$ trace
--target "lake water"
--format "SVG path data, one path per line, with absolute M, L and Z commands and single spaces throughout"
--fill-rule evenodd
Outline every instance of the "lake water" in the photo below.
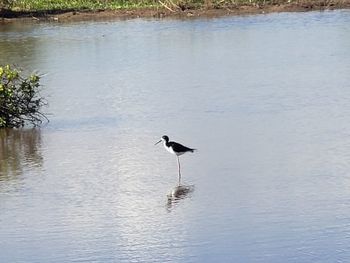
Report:
M 40 129 L 0 130 L 0 262 L 288 262 L 348 262 L 350 255 L 350 10 L 323 12 L 287 13 L 191 20 L 143 20 L 67 23 L 0 24 L 0 64 L 10 63 L 42 74 L 43 93 L 50 106 L 44 109 L 51 121 Z M 162 145 L 153 145 L 163 134 L 199 151 L 181 156 L 183 184 L 194 189 L 182 197 L 168 200 L 167 195 L 177 184 L 177 168 L 176 157 L 166 152 Z

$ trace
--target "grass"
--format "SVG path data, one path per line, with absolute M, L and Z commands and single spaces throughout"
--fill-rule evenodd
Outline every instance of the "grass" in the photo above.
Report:
M 167 6 L 174 7 L 195 8 L 206 7 L 217 8 L 229 6 L 252 5 L 263 5 L 286 4 L 294 3 L 299 4 L 315 4 L 327 6 L 331 4 L 339 4 L 349 1 L 347 0 L 159 0 L 83 0 L 5 0 L 0 0 L 0 6 L 6 6 L 13 11 L 35 11 L 58 10 L 111 10 L 127 8 L 158 7 L 162 6 L 161 5 L 160 1 Z
M 154 6 L 157 2 L 152 0 L 144 0 L 140 1 L 130 0 L 106 0 L 104 1 L 88 0 L 34 0 L 15 0 L 11 5 L 11 9 L 14 11 L 32 11 L 55 10 L 104 10 L 108 9 L 111 10 L 125 8 L 150 7 Z
M 71 0 L 73 1 L 68 0 L 0 0 L 0 7 L 2 1 L 5 3 L 7 2 L 11 5 L 9 5 L 13 11 L 32 11 L 55 10 L 85 10 L 104 10 L 108 9 L 111 10 L 124 8 L 151 7 L 156 6 L 160 6 L 159 0 Z M 274 2 L 269 0 L 161 0 L 163 3 L 179 5 L 203 6 L 205 4 L 209 2 L 214 5 L 226 3 L 227 4 L 246 4 L 263 3 Z M 288 0 L 277 0 L 276 2 L 288 2 Z M 294 2 L 297 0 L 289 0 Z

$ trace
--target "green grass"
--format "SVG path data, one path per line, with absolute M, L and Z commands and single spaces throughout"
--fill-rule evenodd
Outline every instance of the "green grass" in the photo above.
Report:
M 0 0 L 0 8 L 2 3 L 9 3 L 10 8 L 14 11 L 32 11 L 55 10 L 69 10 L 73 9 L 78 10 L 85 10 L 83 9 L 92 10 L 104 10 L 108 9 L 111 10 L 125 8 L 151 7 L 160 6 L 159 0 L 71 0 L 73 1 L 67 0 Z M 207 0 L 160 0 L 170 6 L 174 3 L 177 5 L 194 6 L 198 7 L 203 6 L 209 1 Z M 272 0 L 209 0 L 213 4 L 216 5 L 220 3 L 223 4 L 242 4 L 267 3 L 272 2 Z M 286 2 L 289 0 L 275 0 L 275 2 Z M 294 2 L 298 0 L 290 0 Z
M 0 6 L 6 6 L 15 11 L 33 11 L 56 10 L 111 10 L 127 8 L 156 7 L 161 6 L 158 0 L 71 0 L 73 1 L 67 0 L 0 0 Z M 236 5 L 253 5 L 257 4 L 261 5 L 268 4 L 304 3 L 313 3 L 324 4 L 346 2 L 350 0 L 160 0 L 169 7 L 176 6 L 194 7 L 196 8 L 206 6 L 208 5 L 212 7 L 222 7 Z
M 109 9 L 111 10 L 125 8 L 151 7 L 157 4 L 159 2 L 152 0 L 144 0 L 140 1 L 130 0 L 99 0 L 101 1 L 93 0 L 37 0 L 14 0 L 10 8 L 15 11 L 32 11 L 55 10 L 69 10 L 73 9 L 78 10 L 102 10 Z

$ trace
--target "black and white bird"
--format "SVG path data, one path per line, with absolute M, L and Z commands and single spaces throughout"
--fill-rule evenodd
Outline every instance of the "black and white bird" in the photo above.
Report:
M 184 154 L 188 152 L 193 152 L 197 149 L 190 148 L 183 145 L 179 143 L 170 141 L 168 136 L 165 135 L 161 137 L 161 138 L 155 145 L 163 141 L 163 144 L 166 150 L 171 153 L 176 155 L 177 156 L 178 170 L 179 179 L 178 180 L 179 186 L 181 182 L 181 176 L 180 165 L 179 156 Z

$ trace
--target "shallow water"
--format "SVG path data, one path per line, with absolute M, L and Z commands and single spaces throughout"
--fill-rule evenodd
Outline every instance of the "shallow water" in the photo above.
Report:
M 340 10 L 330 12 L 286 13 L 201 20 L 141 20 L 73 23 L 7 24 L 0 25 L 0 64 L 9 63 L 44 74 L 42 81 L 49 106 L 46 110 L 51 122 L 40 129 L 19 131 L 1 130 L 0 136 L 0 262 L 311 262 L 346 262 L 350 255 L 350 11 Z M 192 190 L 168 200 L 168 195 L 177 185 L 177 165 L 175 157 L 167 153 L 162 146 L 153 144 L 164 134 L 188 146 L 199 149 L 196 153 L 181 156 L 183 183 Z

